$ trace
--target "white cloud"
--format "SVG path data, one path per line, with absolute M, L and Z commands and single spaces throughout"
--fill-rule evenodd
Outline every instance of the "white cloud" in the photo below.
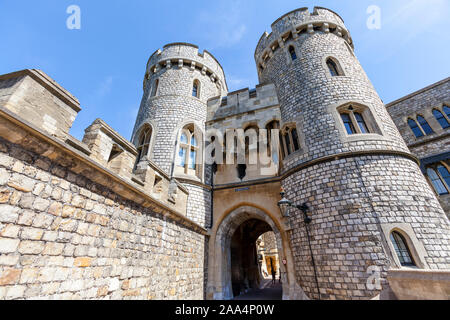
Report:
M 395 10 L 394 13 L 389 14 L 389 11 L 386 12 L 386 17 L 384 21 L 384 26 L 390 29 L 400 29 L 403 34 L 403 42 L 409 41 L 414 37 L 434 26 L 434 25 L 442 23 L 442 21 L 446 21 L 450 10 L 450 2 L 447 0 L 411 0 L 413 1 L 408 1 L 403 5 Z
M 220 2 L 220 4 L 215 10 L 205 9 L 200 12 L 195 20 L 197 22 L 195 26 L 199 33 L 204 34 L 207 39 L 210 43 L 209 47 L 212 49 L 222 47 L 229 47 L 239 43 L 247 31 L 247 27 L 243 21 L 245 21 L 245 17 L 242 13 L 243 0 L 233 0 L 228 2 Z

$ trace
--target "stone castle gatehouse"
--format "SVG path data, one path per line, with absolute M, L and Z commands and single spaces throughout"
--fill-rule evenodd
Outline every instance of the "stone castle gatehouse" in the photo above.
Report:
M 352 38 L 339 14 L 317 6 L 312 13 L 305 7 L 286 14 L 272 24 L 272 33 L 264 33 L 256 46 L 255 59 L 260 84 L 256 88 L 229 92 L 223 68 L 212 54 L 188 43 L 172 43 L 152 54 L 147 64 L 143 86 L 144 94 L 130 142 L 99 118 L 87 128 L 81 142 L 68 133 L 81 107 L 77 99 L 40 70 L 24 70 L 0 76 L 0 299 L 232 299 L 246 287 L 257 288 L 262 280 L 256 242 L 263 233 L 274 232 L 284 299 L 363 299 L 448 298 L 450 224 L 448 219 L 450 186 L 449 145 L 450 109 L 449 78 L 385 106 L 356 58 Z M 305 221 L 303 211 L 294 207 L 284 212 L 279 209 L 280 189 L 292 203 L 303 207 L 311 222 Z M 223 153 L 209 147 L 215 144 L 223 146 L 224 163 L 207 161 Z M 253 153 L 266 154 L 267 163 L 251 162 Z M 271 133 L 262 140 L 253 140 L 266 129 Z M 242 129 L 244 136 L 229 136 L 237 129 Z M 227 133 L 220 138 L 210 132 Z M 234 142 L 243 146 L 241 155 Z

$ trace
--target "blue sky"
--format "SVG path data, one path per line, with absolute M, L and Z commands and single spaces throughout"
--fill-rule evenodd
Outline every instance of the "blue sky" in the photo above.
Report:
M 450 14 L 450 0 L 330 0 L 326 1 L 272 0 L 192 0 L 188 1 L 120 0 L 98 1 L 78 0 L 42 0 L 38 1 L 0 0 L 0 27 L 1 33 L 0 74 L 28 68 L 40 68 L 78 98 L 83 109 L 78 116 L 70 133 L 81 140 L 85 129 L 97 118 L 102 118 L 122 135 L 129 140 L 142 95 L 142 83 L 148 58 L 156 50 L 171 42 L 191 42 L 213 53 L 224 67 L 230 91 L 248 87 L 255 87 L 258 83 L 253 55 L 257 42 L 264 31 L 270 31 L 270 24 L 283 14 L 300 7 L 324 6 L 338 12 L 343 18 L 352 35 L 356 48 L 355 52 L 384 102 L 389 102 L 449 76 L 450 66 L 450 38 L 448 30 L 448 18 Z M 73 4 L 81 7 L 81 30 L 69 30 L 66 26 L 67 8 Z M 366 9 L 371 5 L 377 5 L 381 10 L 381 30 L 369 30 L 366 23 L 369 16 Z

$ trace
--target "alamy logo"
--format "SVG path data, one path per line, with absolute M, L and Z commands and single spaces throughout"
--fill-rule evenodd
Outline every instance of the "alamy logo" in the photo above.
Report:
M 265 129 L 260 129 L 257 131 L 254 129 L 245 130 L 241 129 L 227 129 L 224 134 L 223 130 L 214 129 L 210 129 L 206 131 L 205 140 L 205 163 L 208 165 L 220 165 L 224 164 L 229 165 L 258 165 L 261 175 L 269 176 L 278 173 L 280 148 L 279 141 L 280 130 L 276 129 L 269 130 Z
M 381 8 L 376 5 L 372 5 L 367 8 L 367 14 L 371 15 L 367 18 L 367 26 L 369 30 L 377 30 L 381 29 Z
M 66 13 L 71 15 L 66 19 L 66 25 L 69 30 L 80 30 L 81 28 L 81 10 L 79 6 L 75 5 L 71 5 L 67 8 Z
M 366 285 L 368 290 L 382 290 L 381 283 L 381 271 L 379 266 L 370 266 L 367 270 L 367 274 L 369 274 Z

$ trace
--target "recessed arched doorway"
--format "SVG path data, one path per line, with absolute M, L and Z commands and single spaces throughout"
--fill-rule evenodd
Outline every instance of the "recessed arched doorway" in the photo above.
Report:
M 260 289 L 266 282 L 262 270 L 262 263 L 258 256 L 258 249 L 257 240 L 264 234 L 273 231 L 267 222 L 254 218 L 246 221 L 239 226 L 231 238 L 230 252 L 231 256 L 231 276 L 233 297 L 237 297 L 250 291 Z M 281 289 L 279 293 L 275 294 L 274 299 L 282 299 Z M 274 267 L 272 260 L 272 269 Z
M 271 231 L 275 234 L 276 246 L 282 262 L 279 266 L 282 286 L 282 299 L 308 299 L 301 288 L 296 282 L 292 254 L 287 243 L 287 237 L 284 230 L 282 231 L 267 213 L 258 208 L 250 206 L 241 206 L 230 213 L 222 220 L 211 240 L 212 244 L 209 259 L 212 259 L 208 289 L 215 300 L 230 300 L 247 288 L 253 288 L 259 286 L 261 278 L 256 247 L 256 240 L 263 234 Z

